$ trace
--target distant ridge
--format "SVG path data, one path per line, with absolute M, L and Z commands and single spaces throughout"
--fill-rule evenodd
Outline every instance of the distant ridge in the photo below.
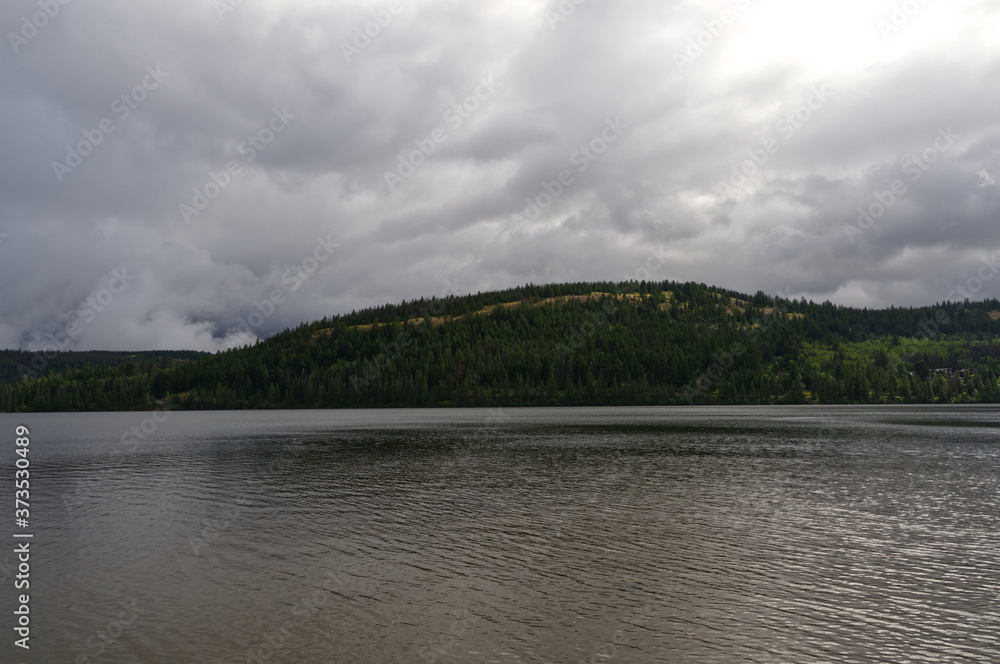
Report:
M 126 365 L 120 357 L 83 366 L 76 361 L 53 364 L 48 372 L 0 387 L 0 409 L 6 411 L 364 407 L 866 403 L 995 403 L 1000 401 L 1000 301 L 871 310 L 745 294 L 701 284 L 668 282 L 597 282 L 523 287 L 458 297 L 424 299 L 372 308 L 301 325 L 253 345 L 213 355 L 172 358 L 168 355 Z
M 0 383 L 9 383 L 18 381 L 27 376 L 43 375 L 51 371 L 61 372 L 70 369 L 79 369 L 89 365 L 121 366 L 126 364 L 159 363 L 165 361 L 174 363 L 196 360 L 208 354 L 196 351 L 140 351 L 136 352 L 118 351 L 48 351 L 0 350 Z

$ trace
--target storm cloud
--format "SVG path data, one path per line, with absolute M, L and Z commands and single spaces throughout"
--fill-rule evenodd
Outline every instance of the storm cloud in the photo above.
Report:
M 640 278 L 680 280 L 864 306 L 912 305 L 1000 296 L 996 259 L 1000 246 L 1000 6 L 989 2 L 719 0 L 714 2 L 573 0 L 489 3 L 401 0 L 364 2 L 185 0 L 167 4 L 70 0 L 10 0 L 0 8 L 0 241 L 0 348 L 145 349 L 218 350 L 298 323 L 386 302 L 551 282 Z

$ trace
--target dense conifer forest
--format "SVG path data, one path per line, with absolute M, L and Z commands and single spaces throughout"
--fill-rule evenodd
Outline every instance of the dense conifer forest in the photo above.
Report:
M 461 297 L 411 301 L 328 318 L 284 331 L 264 341 L 216 354 L 136 354 L 131 358 L 54 361 L 37 370 L 30 363 L 38 354 L 4 355 L 0 408 L 4 412 L 101 410 L 483 406 L 720 404 L 997 403 L 1000 399 L 1000 301 L 943 303 L 921 308 L 862 309 L 775 298 L 760 292 L 751 296 L 694 283 L 604 282 L 522 287 Z
M 165 363 L 169 365 L 198 359 L 208 354 L 194 351 L 149 351 L 133 352 L 111 351 L 58 351 L 56 345 L 52 343 L 52 349 L 44 349 L 39 352 L 23 350 L 0 350 L 0 384 L 15 382 L 20 379 L 42 375 L 53 371 L 63 373 L 68 370 L 81 369 L 89 365 L 116 367 L 141 363 Z

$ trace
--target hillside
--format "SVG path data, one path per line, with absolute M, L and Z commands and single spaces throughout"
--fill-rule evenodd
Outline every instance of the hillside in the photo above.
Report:
M 66 367 L 10 385 L 0 385 L 0 411 L 250 408 L 695 404 L 1000 402 L 1000 301 L 949 303 L 923 308 L 857 309 L 743 294 L 699 284 L 629 282 L 528 286 L 497 292 L 388 305 L 301 325 L 257 344 L 187 362 Z

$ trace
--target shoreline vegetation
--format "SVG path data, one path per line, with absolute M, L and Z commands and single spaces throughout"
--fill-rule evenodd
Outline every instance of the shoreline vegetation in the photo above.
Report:
M 631 281 L 525 286 L 496 292 L 418 300 L 352 312 L 287 329 L 263 341 L 215 354 L 180 351 L 129 353 L 99 352 L 48 354 L 0 350 L 0 412 L 420 407 L 725 405 L 808 404 L 1000 403 L 1000 301 L 944 303 L 926 307 L 871 310 L 742 293 L 693 283 Z

